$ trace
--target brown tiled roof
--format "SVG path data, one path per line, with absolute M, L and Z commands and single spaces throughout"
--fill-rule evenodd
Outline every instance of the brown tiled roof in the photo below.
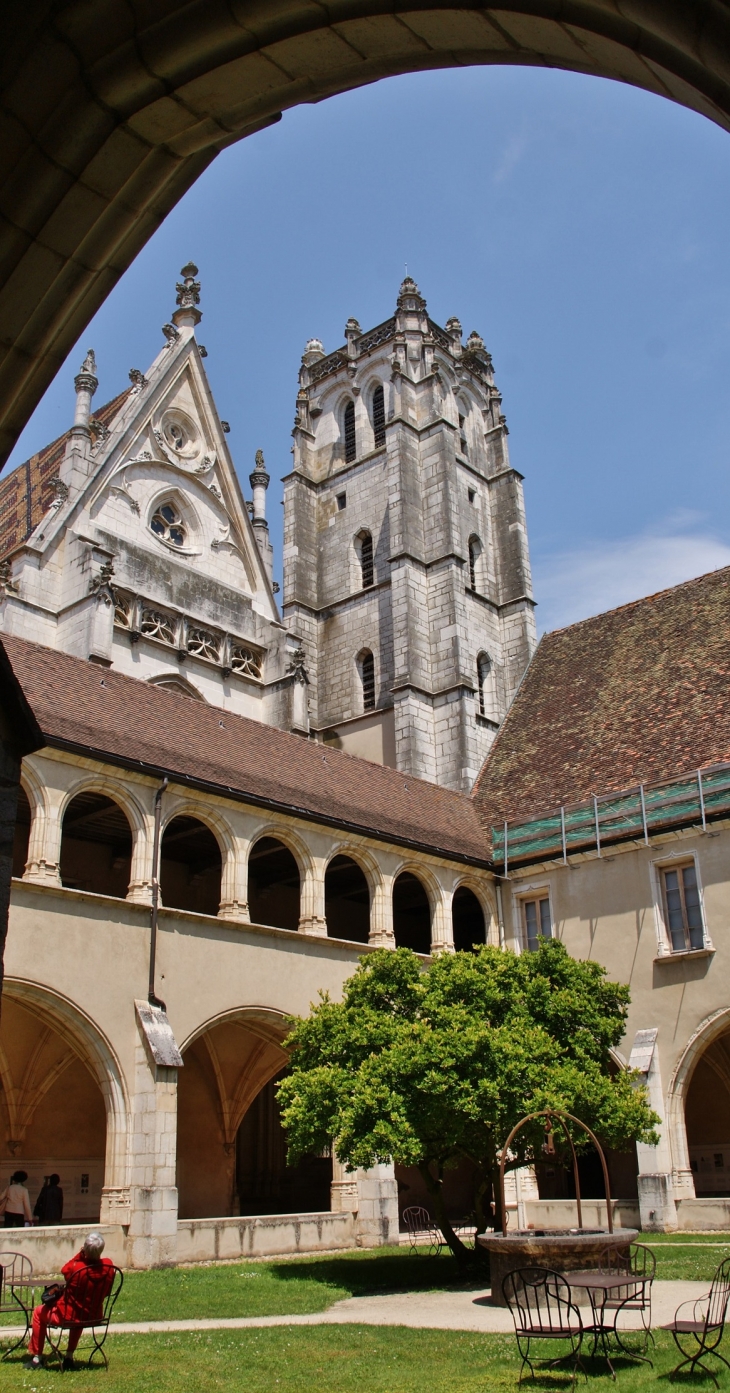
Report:
M 485 839 L 470 796 L 453 792 L 203 703 L 193 702 L 158 687 L 24 640 L 4 635 L 2 643 L 30 707 L 49 745 L 76 748 L 131 769 L 143 769 L 249 801 L 446 855 L 455 859 L 486 862 Z
M 0 557 L 5 556 L 26 540 L 38 524 L 53 500 L 52 480 L 57 477 L 70 432 L 68 431 L 28 459 L 0 481 Z M 130 387 L 92 414 L 93 419 L 108 427 L 129 395 Z
M 484 827 L 544 812 L 586 798 L 668 778 L 730 758 L 730 568 L 723 569 L 544 636 L 476 784 L 473 796 Z

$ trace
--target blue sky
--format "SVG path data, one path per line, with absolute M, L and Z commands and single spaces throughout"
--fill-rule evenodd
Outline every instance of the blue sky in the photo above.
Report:
M 203 321 L 197 337 L 209 350 L 206 364 L 237 467 L 247 481 L 256 448 L 263 448 L 270 474 L 269 512 L 279 568 L 281 551 L 281 476 L 289 469 L 297 370 L 306 338 L 321 336 L 328 351 L 340 345 L 349 314 L 368 328 L 391 314 L 406 261 L 438 322 L 453 314 L 483 335 L 491 351 L 510 429 L 511 462 L 523 472 L 540 629 L 556 627 L 730 562 L 730 256 L 730 138 L 702 117 L 632 88 L 573 74 L 517 68 L 476 69 L 409 75 L 287 113 L 279 124 L 222 154 L 161 227 L 86 331 L 25 430 L 8 466 L 18 463 L 71 424 L 74 377 L 87 346 L 96 348 L 100 381 L 96 406 L 126 386 L 130 367 L 146 368 L 161 346 L 160 325 L 170 318 L 178 269 L 191 257 L 201 269 Z

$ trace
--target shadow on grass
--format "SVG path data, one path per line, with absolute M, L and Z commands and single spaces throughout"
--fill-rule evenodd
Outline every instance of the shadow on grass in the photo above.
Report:
M 268 1264 L 270 1272 L 281 1282 L 309 1280 L 347 1290 L 352 1296 L 401 1291 L 426 1291 L 450 1289 L 482 1290 L 489 1280 L 488 1265 L 477 1265 L 466 1272 L 461 1270 L 452 1256 L 413 1255 L 393 1252 L 373 1254 L 367 1253 L 313 1260 L 277 1263 L 273 1261 Z

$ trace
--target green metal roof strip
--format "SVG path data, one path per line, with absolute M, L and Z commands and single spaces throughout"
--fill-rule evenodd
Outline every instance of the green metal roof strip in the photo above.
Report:
M 697 771 L 655 784 L 642 786 L 597 798 L 595 809 L 593 800 L 538 817 L 507 824 L 507 866 L 530 860 L 551 859 L 563 856 L 563 825 L 566 853 L 587 850 L 597 846 L 596 825 L 596 808 L 598 815 L 598 830 L 601 846 L 627 839 L 644 838 L 646 821 L 646 834 L 680 826 L 692 825 L 730 812 L 730 763 L 701 770 L 701 793 Z M 505 863 L 505 828 L 492 827 L 493 861 Z

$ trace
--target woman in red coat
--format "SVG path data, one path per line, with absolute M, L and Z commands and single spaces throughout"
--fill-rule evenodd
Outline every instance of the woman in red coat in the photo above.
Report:
M 95 1232 L 88 1235 L 81 1251 L 63 1267 L 62 1273 L 67 1283 L 54 1303 L 39 1304 L 33 1311 L 31 1336 L 28 1347 L 28 1364 L 34 1368 L 40 1367 L 48 1326 L 70 1326 L 67 1353 L 63 1362 L 64 1368 L 74 1368 L 73 1355 L 82 1333 L 82 1326 L 101 1320 L 105 1299 L 113 1285 L 115 1268 L 110 1260 L 101 1256 L 105 1245 L 101 1233 Z M 75 1274 L 84 1273 L 83 1280 L 74 1279 Z

